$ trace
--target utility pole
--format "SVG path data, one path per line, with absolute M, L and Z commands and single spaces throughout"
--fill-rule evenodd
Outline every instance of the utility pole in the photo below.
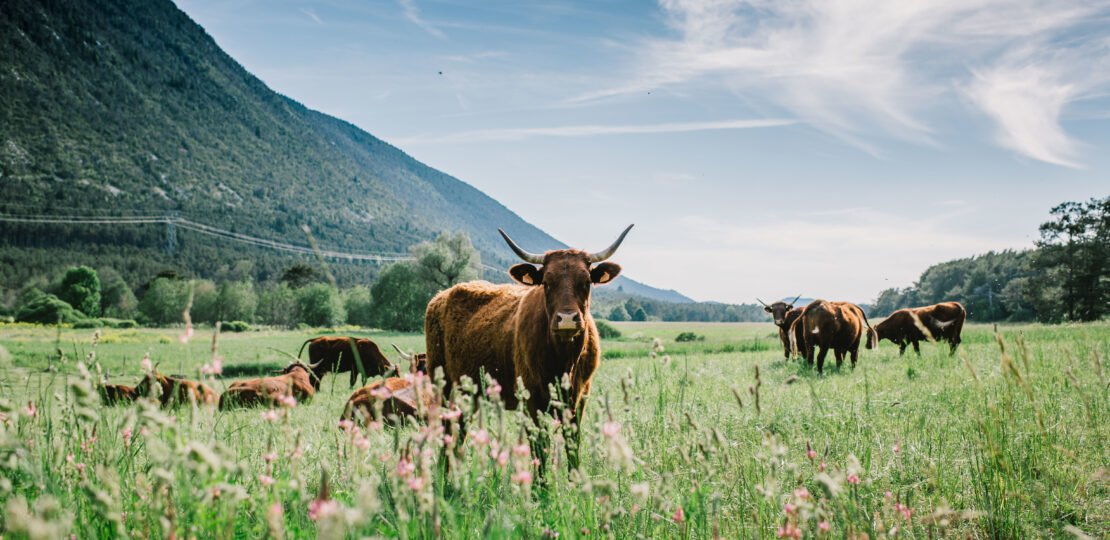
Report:
M 179 220 L 177 212 L 173 212 L 166 222 L 165 235 L 165 244 L 164 249 L 167 254 L 172 255 L 176 252 L 177 245 L 176 222 Z

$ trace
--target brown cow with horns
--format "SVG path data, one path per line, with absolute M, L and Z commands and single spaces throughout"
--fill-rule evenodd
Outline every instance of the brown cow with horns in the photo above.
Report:
M 809 364 L 813 365 L 815 349 L 818 349 L 816 359 L 818 374 L 823 373 L 824 360 L 829 349 L 833 349 L 837 367 L 841 367 L 845 354 L 850 355 L 852 369 L 856 366 L 860 342 L 866 326 L 866 348 L 872 349 L 878 346 L 877 332 L 870 325 L 863 310 L 857 305 L 849 302 L 831 302 L 819 299 L 806 306 L 801 315 L 793 324 L 792 328 L 796 343 L 794 350 L 800 351 Z
M 900 355 L 904 354 L 908 344 L 912 344 L 915 352 L 920 355 L 919 342 L 927 340 L 932 341 L 946 341 L 950 347 L 950 356 L 955 353 L 961 342 L 962 328 L 966 318 L 966 311 L 959 302 L 946 302 L 930 306 L 902 309 L 896 311 L 875 326 L 879 340 L 888 339 L 899 346 Z
M 508 274 L 521 285 L 496 285 L 480 281 L 459 284 L 437 294 L 428 305 L 425 321 L 428 368 L 432 374 L 441 368 L 446 378 L 445 395 L 465 376 L 477 382 L 482 371 L 491 375 L 501 387 L 501 398 L 509 409 L 517 407 L 516 382 L 519 378 L 528 392 L 527 409 L 534 418 L 549 409 L 554 398 L 568 405 L 563 424 L 571 423 L 575 427 L 568 439 L 568 466 L 576 469 L 578 461 L 577 427 L 589 392 L 592 377 L 600 362 L 599 334 L 590 312 L 591 287 L 612 281 L 622 271 L 619 265 L 605 261 L 613 255 L 631 228 L 630 224 L 612 245 L 597 254 L 574 249 L 554 250 L 539 255 L 521 249 L 504 231 L 499 231 L 509 246 L 525 263 L 511 267 Z M 564 377 L 568 388 L 564 396 L 552 396 L 549 387 L 562 388 Z M 544 442 L 537 442 L 538 455 L 545 451 Z
M 801 330 L 793 326 L 794 321 L 798 319 L 804 310 L 804 308 L 797 308 L 793 305 L 802 297 L 799 295 L 789 303 L 784 302 L 780 300 L 769 305 L 758 298 L 756 298 L 759 303 L 763 305 L 766 312 L 772 315 L 773 321 L 779 330 L 780 339 L 784 347 L 784 356 L 787 360 L 792 356 L 792 350 L 790 333 L 792 330 L 799 331 Z M 800 334 L 793 339 L 798 342 L 803 339 Z

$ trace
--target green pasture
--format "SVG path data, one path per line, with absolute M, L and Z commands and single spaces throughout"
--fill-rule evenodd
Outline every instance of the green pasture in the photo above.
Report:
M 344 377 L 328 377 L 317 397 L 268 422 L 259 409 L 224 412 L 186 407 L 161 412 L 148 404 L 107 408 L 87 393 L 99 366 L 115 382 L 138 382 L 145 353 L 165 372 L 200 378 L 200 367 L 212 359 L 212 329 L 199 328 L 186 345 L 178 339 L 184 329 L 102 329 L 94 345 L 94 331 L 15 325 L 0 327 L 0 499 L 4 537 L 135 537 L 151 538 L 364 537 L 431 538 L 722 537 L 935 538 L 1107 537 L 1110 533 L 1110 364 L 1110 324 L 1001 326 L 968 325 L 959 354 L 949 357 L 946 346 L 923 344 L 920 358 L 884 342 L 877 351 L 862 351 L 857 369 L 827 367 L 823 377 L 798 362 L 784 361 L 775 328 L 767 323 L 615 323 L 623 336 L 603 342 L 605 359 L 596 377 L 582 430 L 584 457 L 580 471 L 568 473 L 559 430 L 543 422 L 555 449 L 542 482 L 526 443 L 535 433 L 521 415 L 486 401 L 465 428 L 490 434 L 466 439 L 462 456 L 448 472 L 439 466 L 442 432 L 418 425 L 341 431 L 336 425 L 349 391 Z M 208 381 L 218 392 L 233 379 L 264 375 L 288 362 L 304 340 L 324 332 L 264 330 L 218 336 L 225 376 Z M 337 334 L 371 337 L 394 359 L 391 344 L 422 351 L 422 335 L 343 329 Z M 318 490 L 325 471 L 329 480 L 327 498 Z M 674 341 L 684 331 L 695 334 L 692 341 Z M 83 375 L 78 361 L 87 362 L 92 374 Z

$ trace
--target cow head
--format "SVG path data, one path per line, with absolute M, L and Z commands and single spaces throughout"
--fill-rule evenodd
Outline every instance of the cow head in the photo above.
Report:
M 592 285 L 608 283 L 617 277 L 622 269 L 618 264 L 604 261 L 614 254 L 632 227 L 630 224 L 612 245 L 600 252 L 590 253 L 573 249 L 550 251 L 542 255 L 530 253 L 522 249 L 503 231 L 499 231 L 509 246 L 525 263 L 512 266 L 508 272 L 514 280 L 525 285 L 543 287 L 550 333 L 556 340 L 572 340 L 585 330 L 585 321 L 588 316 Z
M 787 313 L 794 308 L 794 305 L 800 297 L 799 295 L 789 303 L 778 301 L 770 305 L 768 305 L 757 298 L 757 300 L 764 306 L 764 310 L 772 315 L 775 324 L 781 328 L 785 323 L 785 317 Z

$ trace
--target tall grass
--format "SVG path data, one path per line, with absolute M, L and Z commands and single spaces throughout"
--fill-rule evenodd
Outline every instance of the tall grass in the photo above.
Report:
M 339 424 L 348 391 L 343 381 L 328 380 L 314 400 L 278 410 L 217 411 L 188 406 L 166 411 L 144 401 L 130 407 L 104 408 L 93 391 L 99 366 L 111 366 L 116 379 L 135 382 L 143 354 L 184 362 L 186 374 L 201 378 L 201 365 L 211 365 L 211 343 L 199 336 L 182 345 L 175 331 L 128 331 L 134 342 L 73 330 L 0 329 L 0 345 L 11 352 L 12 365 L 0 368 L 5 395 L 0 408 L 0 525 L 8 538 L 113 537 L 341 537 L 464 538 L 640 537 L 997 538 L 1110 534 L 1107 427 L 1110 397 L 1104 368 L 1110 325 L 1098 324 L 1054 327 L 966 328 L 964 346 L 955 358 L 935 345 L 924 345 L 922 357 L 898 357 L 894 346 L 863 352 L 858 369 L 830 370 L 824 377 L 798 363 L 783 361 L 771 325 L 620 325 L 624 339 L 603 343 L 603 349 L 630 351 L 624 358 L 607 358 L 595 380 L 582 430 L 584 454 L 580 469 L 568 473 L 563 430 L 548 417 L 537 427 L 519 411 L 508 411 L 483 391 L 492 381 L 470 384 L 460 418 L 411 423 L 397 428 L 379 423 Z M 268 347 L 295 351 L 306 333 L 256 332 L 219 337 L 225 367 L 287 361 Z M 420 335 L 371 335 L 377 341 L 419 349 Z M 532 441 L 551 441 L 542 479 Z M 708 336 L 704 342 L 673 343 L 680 328 Z M 221 377 L 209 381 L 218 390 L 231 381 Z M 766 340 L 767 348 L 744 345 Z

